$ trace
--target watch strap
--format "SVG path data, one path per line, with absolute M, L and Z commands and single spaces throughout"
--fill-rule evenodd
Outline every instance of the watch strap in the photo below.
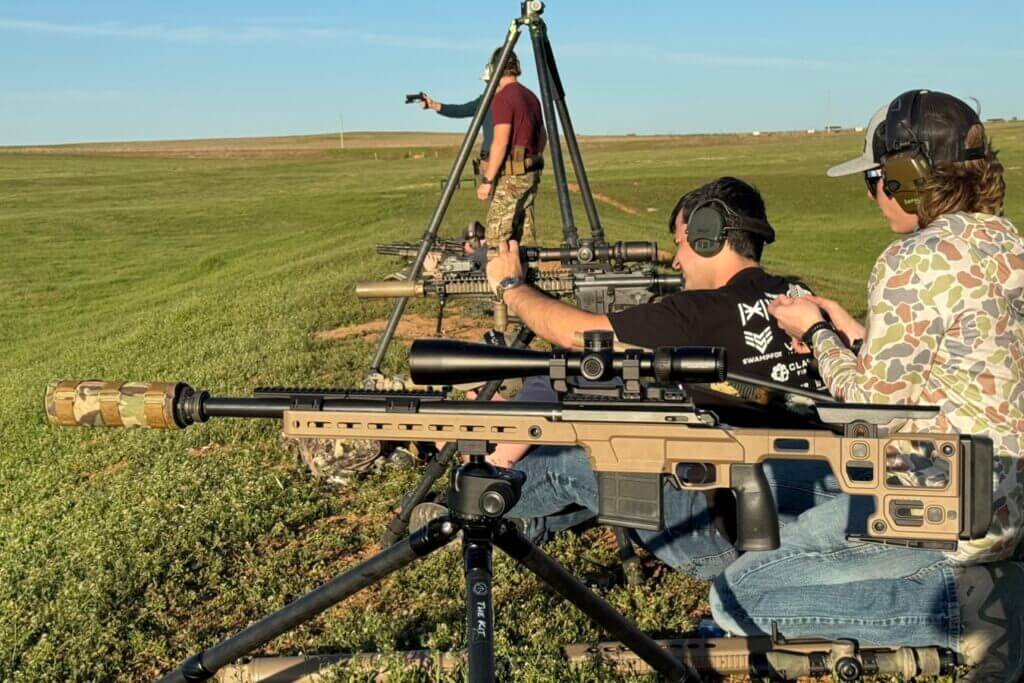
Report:
M 825 330 L 835 331 L 831 324 L 825 321 L 819 321 L 815 323 L 802 335 L 801 340 L 806 346 L 813 348 L 813 340 L 814 336 L 818 331 Z

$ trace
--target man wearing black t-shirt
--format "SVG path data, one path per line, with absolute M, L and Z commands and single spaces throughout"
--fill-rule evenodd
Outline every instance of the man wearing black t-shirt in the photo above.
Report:
M 725 176 L 683 196 L 671 213 L 669 226 L 678 250 L 672 266 L 685 275 L 686 290 L 652 303 L 608 315 L 590 313 L 558 301 L 522 282 L 523 273 L 515 242 L 500 246 L 498 255 L 488 264 L 487 273 L 491 286 L 502 295 L 507 307 L 539 336 L 558 346 L 569 347 L 587 330 L 612 330 L 625 345 L 646 347 L 696 345 L 725 346 L 731 370 L 806 389 L 820 389 L 810 368 L 811 354 L 794 352 L 787 336 L 767 313 L 767 304 L 778 295 L 805 293 L 787 279 L 765 273 L 759 265 L 763 245 L 775 238 L 759 194 L 750 184 Z M 597 513 L 597 481 L 581 448 L 539 448 L 524 458 L 526 447 L 502 443 L 489 459 L 498 466 L 514 467 L 528 473 L 522 498 L 510 515 L 531 519 L 531 535 L 536 538 Z M 721 572 L 737 555 L 730 542 L 714 525 L 706 496 L 699 492 L 676 490 L 666 483 L 663 495 L 666 528 L 658 532 L 635 532 L 642 544 L 667 564 L 703 579 Z M 765 469 L 783 521 L 839 492 L 826 464 L 781 462 L 767 463 Z M 716 243 L 688 236 L 688 218 L 703 207 L 711 206 L 725 218 L 724 237 Z M 552 517 L 573 505 L 583 507 L 574 514 Z
M 607 315 L 591 313 L 563 303 L 522 282 L 523 273 L 515 244 L 499 245 L 498 254 L 487 266 L 490 285 L 500 292 L 509 310 L 541 337 L 558 346 L 571 347 L 585 330 L 610 330 L 625 345 L 653 348 L 660 346 L 709 345 L 726 347 L 730 370 L 766 378 L 791 386 L 809 389 L 819 388 L 808 371 L 812 355 L 791 350 L 788 336 L 767 312 L 767 304 L 780 295 L 809 293 L 799 285 L 765 272 L 758 264 L 766 237 L 739 228 L 726 230 L 725 242 L 713 256 L 701 256 L 687 240 L 687 216 L 696 206 L 717 200 L 733 211 L 736 218 L 752 221 L 768 229 L 763 202 L 755 189 L 737 178 L 721 178 L 683 196 L 671 214 L 670 225 L 678 250 L 672 266 L 685 274 L 686 289 L 651 303 Z

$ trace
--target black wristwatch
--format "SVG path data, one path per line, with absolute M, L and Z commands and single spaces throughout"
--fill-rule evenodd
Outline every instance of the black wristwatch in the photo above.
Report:
M 486 185 L 495 183 L 493 179 L 490 179 L 485 176 L 483 176 L 480 182 L 481 185 Z
M 819 321 L 815 323 L 802 335 L 801 340 L 804 344 L 810 348 L 813 348 L 813 338 L 816 333 L 821 330 L 826 330 L 835 331 L 831 324 L 825 321 Z

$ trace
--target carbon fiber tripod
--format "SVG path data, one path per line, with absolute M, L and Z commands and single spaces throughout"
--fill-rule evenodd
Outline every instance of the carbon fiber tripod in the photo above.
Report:
M 433 520 L 409 536 L 229 638 L 189 658 L 178 668 L 161 679 L 162 683 L 179 683 L 209 680 L 221 668 L 388 575 L 456 540 L 459 530 L 463 533 L 462 544 L 466 585 L 466 622 L 468 680 L 472 683 L 495 681 L 492 557 L 495 546 L 539 577 L 559 595 L 572 603 L 669 681 L 701 681 L 694 669 L 640 631 L 637 626 L 576 579 L 569 572 L 533 544 L 502 516 L 518 502 L 525 476 L 517 471 L 497 468 L 487 464 L 481 452 L 472 453 L 469 462 L 451 471 L 447 516 Z

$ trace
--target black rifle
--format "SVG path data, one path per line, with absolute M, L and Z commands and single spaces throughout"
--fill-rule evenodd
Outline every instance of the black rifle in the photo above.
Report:
M 528 268 L 525 272 L 525 281 L 552 296 L 572 296 L 580 307 L 591 312 L 606 314 L 648 302 L 655 297 L 676 291 L 683 287 L 682 275 L 658 273 L 654 267 L 639 265 L 611 271 L 576 268 L 562 268 L 555 270 Z M 437 325 L 437 335 L 441 334 L 445 308 L 450 300 L 469 299 L 494 302 L 494 329 L 503 333 L 509 321 L 504 304 L 496 300 L 484 273 L 478 270 L 469 269 L 461 272 L 440 272 L 413 280 L 388 280 L 361 282 L 356 284 L 356 296 L 362 299 L 401 298 L 436 296 L 439 302 Z

